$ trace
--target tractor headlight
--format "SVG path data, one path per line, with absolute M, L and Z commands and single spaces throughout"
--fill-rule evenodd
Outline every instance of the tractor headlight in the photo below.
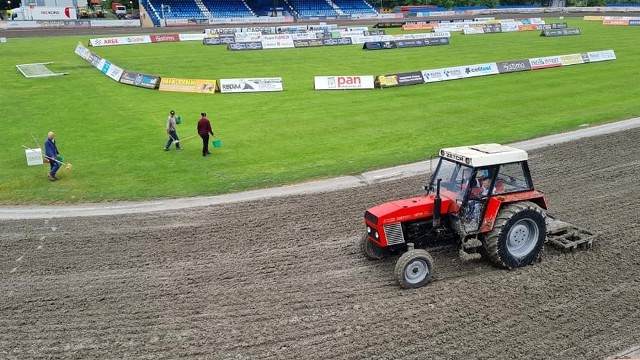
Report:
M 375 238 L 378 240 L 379 240 L 379 234 L 376 230 L 374 233 Z
M 367 226 L 367 234 L 371 234 L 372 230 L 371 227 Z

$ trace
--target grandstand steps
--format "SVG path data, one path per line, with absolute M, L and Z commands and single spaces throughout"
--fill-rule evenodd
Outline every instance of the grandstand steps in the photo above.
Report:
M 300 16 L 294 7 L 290 4 L 288 0 L 283 0 L 283 1 L 286 5 L 292 15 L 297 18 L 300 17 Z
M 247 10 L 251 12 L 252 16 L 256 16 L 256 14 L 251 7 L 247 4 L 245 0 L 242 0 L 242 2 Z
M 201 0 L 194 0 L 195 3 L 198 8 L 203 14 L 207 19 L 213 18 L 212 14 L 210 12 Z
M 327 3 L 335 10 L 338 15 L 344 15 L 344 12 L 331 0 L 326 0 Z

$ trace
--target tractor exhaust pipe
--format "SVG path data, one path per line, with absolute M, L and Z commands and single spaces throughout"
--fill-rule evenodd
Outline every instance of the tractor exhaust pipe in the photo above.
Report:
M 441 200 L 440 193 L 441 183 L 442 179 L 437 179 L 436 190 L 436 195 L 434 200 L 434 204 L 432 222 L 434 228 L 438 227 L 440 226 L 441 216 Z

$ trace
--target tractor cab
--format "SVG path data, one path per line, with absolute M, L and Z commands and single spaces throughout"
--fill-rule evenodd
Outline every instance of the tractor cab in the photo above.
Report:
M 545 209 L 543 195 L 532 194 L 533 184 L 527 162 L 528 155 L 525 151 L 497 144 L 484 144 L 472 146 L 440 149 L 440 159 L 429 184 L 426 188 L 428 195 L 440 192 L 441 196 L 451 200 L 447 214 L 451 217 L 450 221 L 456 233 L 465 236 L 483 231 L 482 225 L 485 214 L 491 199 L 501 196 L 493 201 L 499 204 L 508 201 L 516 193 L 526 193 L 526 197 L 532 197 Z

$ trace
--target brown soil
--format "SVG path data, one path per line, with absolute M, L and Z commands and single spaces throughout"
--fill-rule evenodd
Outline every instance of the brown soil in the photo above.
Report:
M 593 250 L 562 253 L 547 246 L 541 263 L 513 271 L 498 269 L 481 260 L 461 261 L 453 249 L 435 252 L 436 280 L 428 286 L 413 290 L 401 290 L 393 276 L 394 260 L 367 261 L 358 249 L 358 241 L 363 232 L 363 213 L 366 208 L 383 201 L 416 195 L 425 179 L 417 177 L 341 191 L 161 213 L 105 217 L 10 221 L 0 222 L 0 359 L 64 358 L 69 359 L 195 359 L 601 359 L 637 343 L 640 338 L 640 268 L 637 255 L 640 251 L 640 200 L 635 187 L 640 169 L 638 145 L 639 129 L 588 139 L 531 152 L 530 164 L 538 187 L 547 194 L 552 212 L 564 220 L 602 233 Z

